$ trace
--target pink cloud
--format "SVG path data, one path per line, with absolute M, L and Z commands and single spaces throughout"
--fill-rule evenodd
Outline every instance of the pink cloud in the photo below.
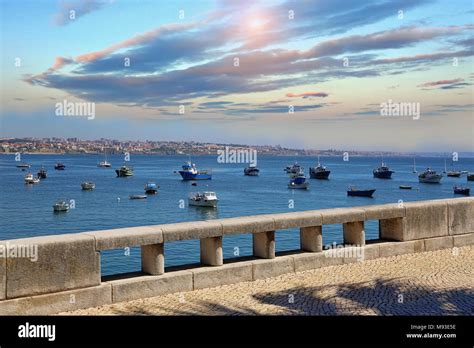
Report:
M 440 85 L 447 85 L 457 83 L 464 81 L 464 79 L 460 78 L 456 78 L 458 79 L 445 80 L 433 81 L 424 83 L 417 86 L 418 87 L 432 87 Z
M 292 98 L 300 97 L 304 98 L 313 97 L 326 97 L 330 94 L 328 94 L 324 92 L 305 92 L 303 93 L 296 94 L 292 93 L 287 93 L 286 96 Z

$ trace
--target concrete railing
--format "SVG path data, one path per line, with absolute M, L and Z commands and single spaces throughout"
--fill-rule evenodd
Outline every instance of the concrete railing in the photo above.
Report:
M 364 260 L 401 254 L 474 244 L 474 198 L 451 199 L 297 212 L 148 226 L 0 241 L 0 292 L 0 314 L 45 314 L 135 299 L 271 277 L 281 274 L 359 261 L 352 257 L 328 257 L 329 251 L 323 251 L 324 225 L 342 224 L 344 244 L 349 248 L 363 248 Z M 100 260 L 101 250 L 140 246 L 142 273 L 101 278 Z M 186 269 L 165 269 L 165 246 L 167 242 L 200 239 L 200 265 Z M 224 262 L 222 248 L 223 238 L 232 235 L 249 233 L 253 236 L 253 258 L 249 258 Z M 275 231 L 299 227 L 301 251 L 280 256 L 275 255 Z M 379 239 L 366 244 L 364 224 L 368 220 L 379 220 Z M 27 257 L 27 250 L 37 249 L 37 261 Z

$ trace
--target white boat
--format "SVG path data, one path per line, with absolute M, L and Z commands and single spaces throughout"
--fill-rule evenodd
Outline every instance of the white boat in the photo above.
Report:
M 64 201 L 60 201 L 53 205 L 53 211 L 56 212 L 65 212 L 69 211 L 70 207 L 69 204 Z
M 201 193 L 195 193 L 191 194 L 188 200 L 189 205 L 195 206 L 206 207 L 217 207 L 218 201 L 219 201 L 215 193 L 216 192 L 205 192 Z
M 95 187 L 95 183 L 89 182 L 84 182 L 82 183 L 81 184 L 82 190 L 93 190 Z
M 111 167 L 111 162 L 110 164 L 107 160 L 107 156 L 105 151 L 104 155 L 105 157 L 104 161 L 102 161 L 98 163 L 98 167 L 104 168 L 108 168 Z
M 439 174 L 435 171 L 430 168 L 427 168 L 424 172 L 419 175 L 418 174 L 419 182 L 422 183 L 440 183 L 441 179 L 442 179 L 443 175 Z
M 38 177 L 34 177 L 32 173 L 27 173 L 24 178 L 25 184 L 35 184 L 40 182 L 40 179 Z

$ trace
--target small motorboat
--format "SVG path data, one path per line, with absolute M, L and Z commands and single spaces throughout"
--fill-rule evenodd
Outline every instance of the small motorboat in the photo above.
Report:
M 56 164 L 54 168 L 56 169 L 54 170 L 65 170 L 65 165 L 60 162 L 59 162 L 57 163 Z
M 59 201 L 53 205 L 53 211 L 57 213 L 60 212 L 68 212 L 70 208 L 70 206 L 67 202 L 63 201 Z
M 474 173 L 468 173 L 467 176 L 467 181 L 474 181 Z
M 189 196 L 188 201 L 189 206 L 210 207 L 214 208 L 217 207 L 218 201 L 219 201 L 215 193 L 216 192 L 205 192 L 201 193 L 193 193 Z
M 155 182 L 151 182 L 151 181 L 146 184 L 145 185 L 144 189 L 146 194 L 156 194 L 159 188 L 159 184 L 158 186 Z
M 47 172 L 45 168 L 43 167 L 41 167 L 41 168 L 38 172 L 37 174 L 38 178 L 43 179 L 47 178 Z
M 408 185 L 400 185 L 399 187 L 400 189 L 411 190 L 412 188 L 412 186 Z
M 91 190 L 95 189 L 95 183 L 91 182 L 84 182 L 82 183 L 81 184 L 82 190 Z
M 454 194 L 457 194 L 469 196 L 470 194 L 470 188 L 466 187 L 454 186 L 453 188 Z
M 447 174 L 448 177 L 459 177 L 461 176 L 461 172 L 459 171 L 448 171 Z
M 320 164 L 319 159 L 319 155 L 318 157 L 318 161 L 316 166 L 309 169 L 310 178 L 318 179 L 322 179 L 324 180 L 328 179 L 330 172 L 326 167 Z
M 260 170 L 255 166 L 250 166 L 244 169 L 244 175 L 249 176 L 258 176 Z
M 443 176 L 443 175 L 435 173 L 437 172 L 431 169 L 432 168 L 427 168 L 424 172 L 418 175 L 419 181 L 421 183 L 432 183 L 439 184 Z
M 15 166 L 18 168 L 29 168 L 32 166 L 29 164 L 25 163 L 21 163 Z
M 377 168 L 373 170 L 373 175 L 375 178 L 386 179 L 391 179 L 391 177 L 394 172 L 395 171 L 390 170 L 390 168 L 382 161 L 380 166 Z
M 348 192 L 347 190 L 347 195 L 350 196 L 366 197 L 370 197 L 371 198 L 373 194 L 376 190 L 375 189 L 363 190 L 358 189 L 354 187 L 349 187 Z
M 309 185 L 309 181 L 308 183 L 306 180 L 305 174 L 301 173 L 297 176 L 291 179 L 288 185 L 288 188 L 293 189 L 308 189 Z
M 124 165 L 125 166 L 123 166 L 116 170 L 115 171 L 117 175 L 117 177 L 124 177 L 133 176 L 133 169 L 132 167 L 128 167 Z
M 190 180 L 211 180 L 212 178 L 212 173 L 208 170 L 198 170 L 195 164 L 188 161 L 182 166 L 182 170 L 178 171 L 181 176 L 184 181 Z
M 190 185 L 195 186 L 197 186 L 197 184 L 198 183 L 194 182 Z
M 132 200 L 147 199 L 147 195 L 133 194 L 135 195 L 131 195 L 128 197 Z
M 27 173 L 24 178 L 25 184 L 35 184 L 40 182 L 40 179 L 38 177 L 34 177 L 32 173 Z

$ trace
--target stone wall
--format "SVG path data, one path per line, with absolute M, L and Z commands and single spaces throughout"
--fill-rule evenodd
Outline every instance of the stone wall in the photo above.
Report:
M 362 261 L 356 251 L 363 254 L 363 260 L 474 244 L 474 198 L 460 198 L 406 203 L 331 209 L 289 213 L 251 216 L 216 220 L 159 225 L 0 241 L 0 247 L 10 252 L 0 258 L 0 314 L 47 314 L 152 296 L 267 278 L 290 272 L 295 272 L 341 264 Z M 141 246 L 142 274 L 101 278 L 100 255 L 101 250 L 123 248 L 133 246 Z M 200 239 L 201 265 L 178 269 L 165 269 L 165 246 L 168 241 Z M 229 261 L 223 260 L 222 245 L 224 236 L 247 233 L 253 234 L 253 258 Z M 275 235 L 280 229 L 300 228 L 301 250 L 291 254 L 279 255 L 275 254 Z M 342 224 L 345 247 L 337 250 L 342 255 L 335 255 L 333 250 L 322 250 L 322 239 L 324 235 L 324 226 L 330 224 Z M 365 241 L 364 222 L 368 220 L 378 220 L 380 237 L 377 241 Z M 19 251 L 29 250 L 36 247 L 38 260 L 21 256 Z

